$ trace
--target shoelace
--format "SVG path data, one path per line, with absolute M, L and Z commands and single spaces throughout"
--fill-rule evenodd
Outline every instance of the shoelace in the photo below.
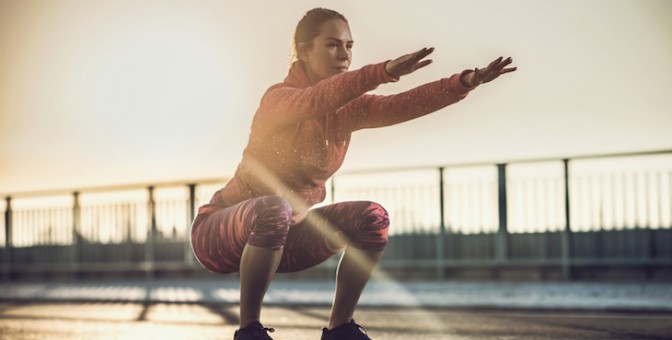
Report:
M 267 334 L 268 332 L 273 333 L 275 331 L 274 328 L 266 327 L 262 327 L 264 328 L 258 329 L 254 332 L 254 334 L 258 334 L 269 335 Z

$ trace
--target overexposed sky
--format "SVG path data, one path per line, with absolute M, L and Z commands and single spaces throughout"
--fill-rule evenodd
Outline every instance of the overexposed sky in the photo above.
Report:
M 476 89 L 464 101 L 426 117 L 397 126 L 355 133 L 344 169 L 355 169 L 411 166 L 480 161 L 500 162 L 512 159 L 672 149 L 672 2 L 643 0 L 391 1 L 154 1 L 144 0 L 76 1 L 0 0 L 0 193 L 34 190 L 231 176 L 247 141 L 250 123 L 265 88 L 284 79 L 289 63 L 290 42 L 297 21 L 310 8 L 322 6 L 341 11 L 349 20 L 355 42 L 353 68 L 390 59 L 426 46 L 435 46 L 434 64 L 395 83 L 381 86 L 376 93 L 394 93 L 474 67 L 481 67 L 500 55 L 512 56 L 519 71 Z

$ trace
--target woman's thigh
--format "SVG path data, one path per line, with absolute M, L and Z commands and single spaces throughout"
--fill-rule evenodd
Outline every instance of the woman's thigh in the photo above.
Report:
M 294 272 L 309 268 L 319 264 L 336 254 L 348 245 L 352 245 L 358 248 L 383 251 L 387 241 L 387 229 L 389 225 L 389 219 L 386 211 L 376 203 L 365 201 L 351 201 L 338 203 L 310 210 L 306 218 L 300 223 L 291 227 L 285 243 L 285 247 L 278 272 Z
M 273 196 L 267 196 L 247 200 L 226 208 L 210 207 L 205 210 L 211 210 L 197 216 L 192 226 L 191 237 L 192 248 L 195 256 L 204 267 L 211 271 L 219 273 L 230 273 L 240 271 L 240 261 L 244 247 L 248 243 L 257 246 L 274 249 L 283 248 L 291 217 L 291 208 L 285 199 Z

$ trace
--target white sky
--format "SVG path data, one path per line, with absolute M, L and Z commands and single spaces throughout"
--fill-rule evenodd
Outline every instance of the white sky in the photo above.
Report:
M 349 20 L 355 42 L 353 68 L 390 59 L 425 46 L 435 46 L 434 64 L 396 83 L 380 86 L 377 93 L 395 93 L 475 66 L 481 67 L 500 55 L 512 56 L 518 71 L 475 90 L 465 101 L 421 119 L 389 128 L 357 132 L 344 167 L 350 169 L 409 166 L 480 161 L 504 161 L 512 159 L 667 149 L 672 148 L 672 1 L 611 0 L 425 1 L 154 1 L 144 0 L 76 1 L 0 0 L 0 194 L 20 191 L 230 176 L 235 168 L 246 143 L 250 123 L 264 89 L 284 78 L 289 64 L 289 47 L 295 24 L 309 8 L 323 6 L 341 11 Z

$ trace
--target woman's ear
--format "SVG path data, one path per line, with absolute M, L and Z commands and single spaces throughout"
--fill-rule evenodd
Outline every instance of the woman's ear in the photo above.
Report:
M 308 54 L 307 52 L 309 48 L 309 46 L 308 44 L 304 42 L 300 42 L 297 46 L 297 54 L 300 60 L 304 62 L 307 62 L 308 60 Z

